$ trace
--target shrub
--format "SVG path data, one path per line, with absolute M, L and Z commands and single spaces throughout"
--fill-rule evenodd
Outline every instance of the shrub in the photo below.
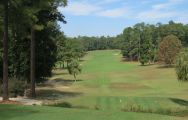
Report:
M 75 79 L 76 82 L 76 77 L 80 72 L 81 74 L 81 68 L 78 60 L 74 59 L 69 63 L 68 68 L 68 70 L 69 74 L 73 75 Z
M 140 63 L 143 65 L 149 62 L 149 56 L 146 54 L 142 54 L 139 59 Z
M 167 65 L 169 66 L 173 64 L 174 64 L 176 56 L 180 53 L 182 45 L 181 46 L 181 42 L 176 36 L 172 35 L 171 35 L 164 37 L 162 41 L 159 46 L 158 54 L 159 60 L 163 62 Z
M 9 93 L 11 97 L 24 96 L 25 89 L 26 87 L 26 83 L 24 81 L 20 80 L 19 80 L 16 78 L 11 78 L 9 81 Z
M 176 71 L 178 79 L 178 80 L 183 81 L 188 81 L 188 50 L 186 50 L 184 51 L 178 55 L 176 62 Z

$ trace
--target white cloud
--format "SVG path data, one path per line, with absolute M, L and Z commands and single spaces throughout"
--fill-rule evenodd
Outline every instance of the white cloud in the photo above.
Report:
M 115 18 L 119 17 L 123 17 L 127 14 L 125 13 L 128 13 L 128 9 L 124 8 L 116 8 L 114 9 L 110 9 L 98 12 L 96 15 L 101 16 Z
M 128 14 L 128 8 L 111 8 L 113 9 L 108 8 L 108 9 L 104 7 L 104 4 L 107 4 L 115 2 L 121 1 L 123 0 L 105 0 L 103 1 L 97 2 L 94 4 L 91 3 L 87 1 L 74 2 L 70 2 L 70 3 L 66 8 L 62 8 L 58 9 L 62 12 L 64 12 L 72 15 L 79 16 L 85 16 L 92 15 L 105 17 L 109 17 L 113 18 L 122 17 L 126 15 L 127 12 Z
M 141 3 L 142 4 L 147 4 L 153 2 L 150 0 L 142 0 Z
M 97 16 L 113 18 L 124 18 L 124 19 L 128 18 L 133 20 L 152 21 L 161 21 L 164 19 L 169 19 L 181 21 L 188 21 L 186 20 L 188 17 L 183 17 L 187 15 L 181 11 L 180 11 L 176 8 L 182 4 L 184 4 L 185 0 L 166 0 L 166 2 L 158 2 L 154 2 L 151 6 L 151 0 L 144 0 L 140 1 L 141 4 L 134 5 L 134 6 L 129 3 L 125 4 L 122 4 L 126 1 L 124 0 L 100 0 L 102 1 L 96 0 L 72 0 L 66 8 L 60 8 L 60 12 L 61 11 L 68 14 L 78 16 Z M 114 3 L 116 3 L 120 4 L 119 6 L 115 5 L 117 7 L 114 7 Z M 142 9 L 144 5 L 148 8 L 146 8 Z
M 152 11 L 147 11 L 139 13 L 137 17 L 138 19 L 143 20 L 147 20 L 147 21 L 159 19 L 171 18 L 176 16 L 178 14 L 174 12 L 163 12 L 155 10 L 150 10 Z
M 85 2 L 73 2 L 69 4 L 68 7 L 60 9 L 60 11 L 70 13 L 68 14 L 77 15 L 79 16 L 80 15 L 89 15 L 94 13 L 102 9 L 98 6 L 94 5 L 93 5 L 89 3 Z
M 169 19 L 176 18 L 180 17 L 180 12 L 173 8 L 175 6 L 182 3 L 185 0 L 168 0 L 167 2 L 156 4 L 151 6 L 151 9 L 144 11 L 139 12 L 137 18 L 137 19 L 141 20 L 150 21 L 156 21 L 156 20 L 158 21 L 162 19 Z
M 168 0 L 167 2 L 159 4 L 153 5 L 152 8 L 156 10 L 168 9 L 170 7 L 181 3 L 185 0 Z
M 102 0 L 99 2 L 96 3 L 99 4 L 108 4 L 117 2 L 124 1 L 122 0 Z
M 183 13 L 179 13 L 179 17 L 175 20 L 173 21 L 178 22 L 188 24 L 188 15 Z

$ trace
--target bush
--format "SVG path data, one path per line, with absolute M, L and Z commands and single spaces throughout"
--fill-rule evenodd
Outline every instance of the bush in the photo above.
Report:
M 167 65 L 169 66 L 175 63 L 176 56 L 180 53 L 182 45 L 181 46 L 181 42 L 176 36 L 172 35 L 170 35 L 165 37 L 164 37 L 162 41 L 159 46 L 158 54 L 159 60 L 163 62 Z
M 183 51 L 185 52 L 180 53 L 178 57 L 177 56 L 176 65 L 176 71 L 178 78 L 178 80 L 183 81 L 188 81 L 188 50 Z
M 24 81 L 20 80 L 19 80 L 16 78 L 13 78 L 9 79 L 9 91 L 10 97 L 24 96 L 24 94 L 26 87 L 26 83 Z
M 139 59 L 140 63 L 143 65 L 149 62 L 149 56 L 146 54 L 142 54 Z
M 81 74 L 81 68 L 78 60 L 74 59 L 72 60 L 71 61 L 68 66 L 68 70 L 69 74 L 73 75 L 76 81 L 76 77 L 80 72 Z

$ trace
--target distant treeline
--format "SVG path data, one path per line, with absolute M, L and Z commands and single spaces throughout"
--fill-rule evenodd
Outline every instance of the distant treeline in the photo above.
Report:
M 152 61 L 157 60 L 157 54 L 158 48 L 160 43 L 163 38 L 169 35 L 173 35 L 177 37 L 181 42 L 184 47 L 188 46 L 188 25 L 185 25 L 181 23 L 176 23 L 172 21 L 171 21 L 167 24 L 163 24 L 159 23 L 154 25 L 152 24 L 140 23 L 136 24 L 132 27 L 128 27 L 124 29 L 123 33 L 120 34 L 115 37 L 103 37 L 105 36 L 99 37 L 91 37 L 81 36 L 74 38 L 70 38 L 79 41 L 80 41 L 85 51 L 99 50 L 112 49 L 121 49 L 123 56 L 124 57 L 129 60 L 137 60 L 145 55 L 147 55 L 147 57 L 150 57 Z
M 116 48 L 115 44 L 116 45 L 114 42 L 116 42 L 115 39 L 117 37 L 108 37 L 110 36 L 106 37 L 105 36 L 97 37 L 92 37 L 82 36 L 78 36 L 80 37 L 72 38 L 67 38 L 70 40 L 80 41 L 81 44 L 84 50 L 87 51 L 99 50 L 112 49 Z

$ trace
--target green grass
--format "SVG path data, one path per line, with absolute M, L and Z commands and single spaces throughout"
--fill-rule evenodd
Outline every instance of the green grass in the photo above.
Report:
M 123 120 L 121 119 L 130 120 L 156 120 L 160 119 L 161 120 L 170 120 L 181 119 L 179 118 L 175 118 L 168 116 L 152 114 L 142 113 L 135 113 L 137 114 L 130 112 L 118 112 L 109 110 L 107 111 L 88 110 L 78 109 L 69 109 L 54 107 L 44 107 L 34 106 L 36 107 L 28 106 L 24 106 L 6 105 L 0 105 L 0 120 Z
M 188 110 L 188 94 L 187 96 L 188 84 L 186 83 L 181 83 L 177 80 L 174 68 L 164 68 L 160 65 L 140 66 L 140 64 L 136 62 L 123 62 L 121 58 L 120 50 L 107 50 L 103 51 L 99 51 L 89 52 L 82 63 L 81 62 L 83 71 L 78 77 L 81 81 L 72 84 L 67 91 L 72 90 L 70 91 L 77 93 L 84 93 L 80 96 L 64 98 L 57 102 L 68 102 L 74 106 L 78 106 L 86 108 L 93 109 L 124 111 L 131 111 L 152 112 L 160 114 L 164 114 L 173 115 L 184 113 Z M 72 76 L 68 75 L 66 71 L 54 71 L 61 74 L 55 75 L 52 80 L 56 78 L 69 80 L 74 78 Z
M 40 95 L 40 99 L 49 99 L 48 104 L 53 104 L 60 105 L 65 102 L 72 106 L 74 108 L 68 109 L 60 107 L 42 107 L 34 106 L 36 107 L 22 106 L 0 106 L 0 116 L 5 116 L 9 110 L 15 117 L 9 118 L 12 120 L 19 120 L 33 118 L 32 120 L 48 120 L 54 119 L 53 116 L 57 117 L 57 119 L 74 120 L 83 120 L 87 119 L 92 120 L 106 120 L 104 119 L 113 120 L 123 119 L 138 120 L 155 120 L 162 119 L 166 120 L 179 119 L 186 119 L 186 117 L 179 117 L 188 115 L 188 83 L 182 83 L 177 80 L 174 68 L 164 68 L 160 65 L 140 66 L 140 64 L 136 62 L 123 62 L 121 58 L 120 50 L 105 50 L 103 51 L 96 51 L 90 52 L 85 56 L 84 60 L 81 64 L 83 69 L 82 74 L 78 76 L 78 81 L 74 83 L 74 78 L 65 70 L 58 70 L 54 71 L 54 76 L 50 78 L 51 84 L 48 86 L 38 87 L 38 95 Z M 21 110 L 25 116 L 19 116 Z

